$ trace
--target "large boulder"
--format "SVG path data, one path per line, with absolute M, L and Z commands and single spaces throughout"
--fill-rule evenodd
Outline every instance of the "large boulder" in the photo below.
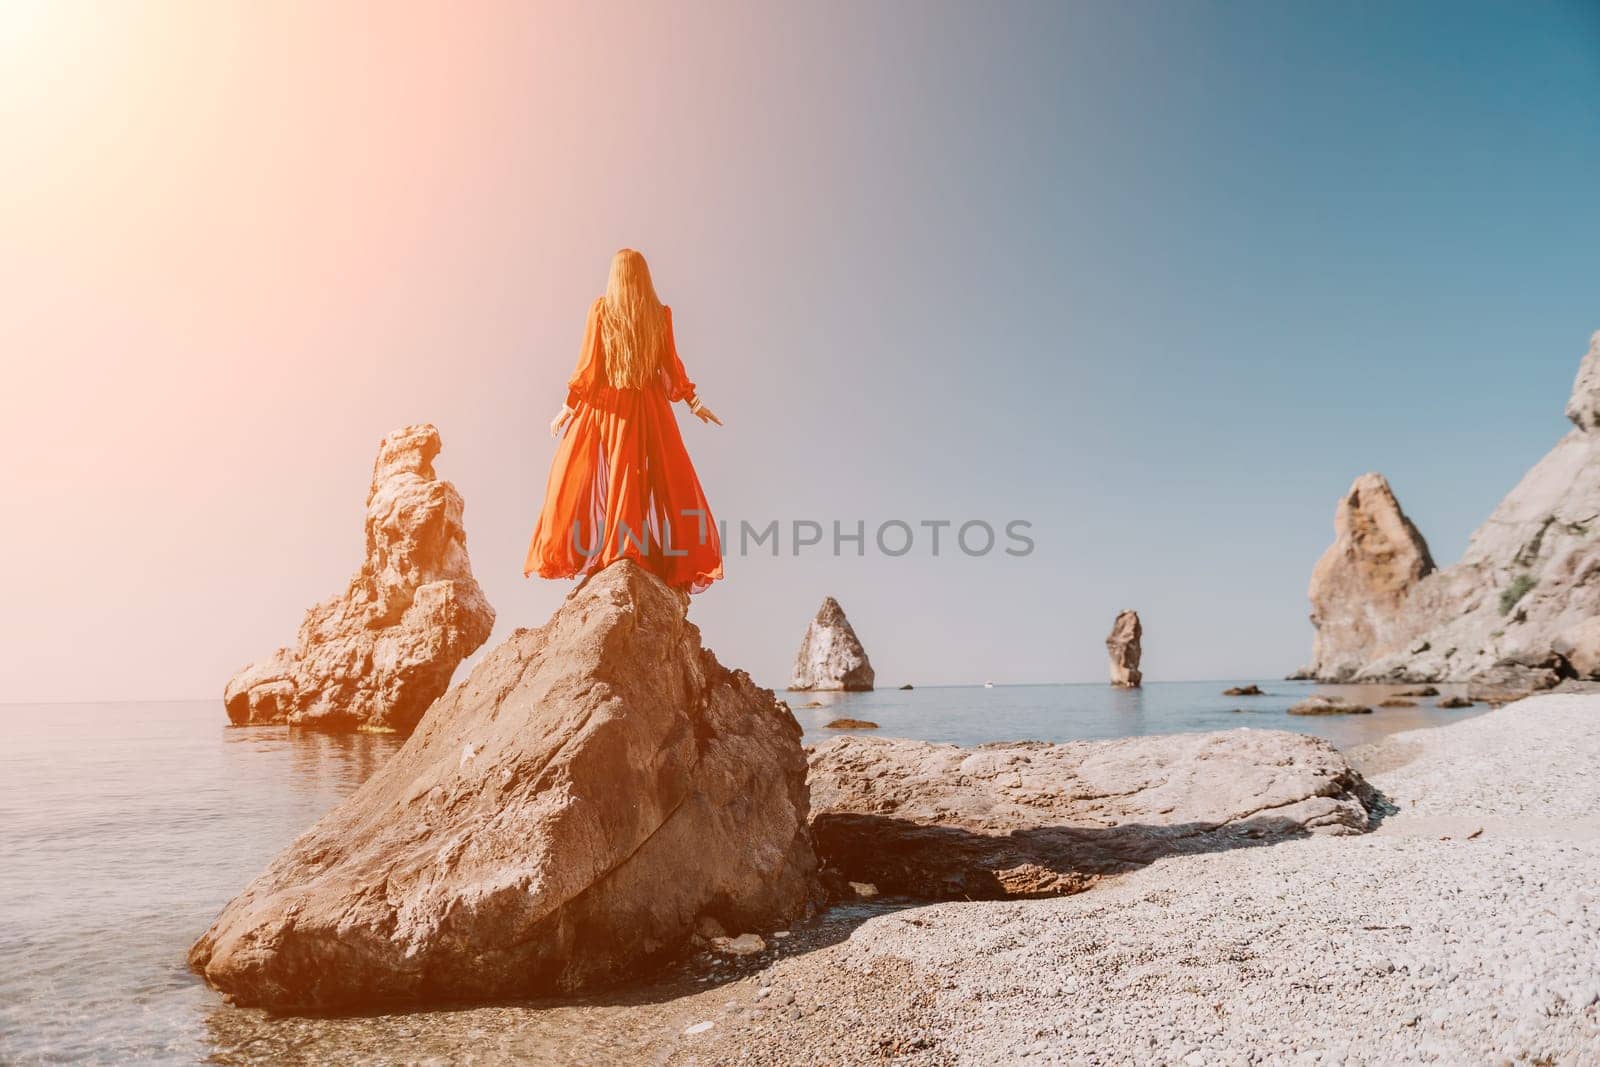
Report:
M 1428 574 L 1404 553 L 1396 557 L 1398 582 L 1348 583 L 1346 596 L 1321 593 L 1323 563 L 1312 583 L 1313 621 L 1317 625 L 1315 677 L 1332 681 L 1463 681 L 1479 677 L 1501 688 L 1502 664 L 1537 664 L 1561 654 L 1580 626 L 1600 615 L 1600 334 L 1595 335 L 1583 360 L 1565 411 L 1574 427 L 1523 477 L 1470 539 L 1460 562 Z
M 810 754 L 814 840 L 826 871 L 852 881 L 873 883 L 882 891 L 926 899 L 1029 897 L 1076 893 L 1106 876 L 1130 870 L 1170 854 L 1212 851 L 1317 833 L 1350 834 L 1369 829 L 1368 787 L 1331 745 L 1320 739 L 1287 732 L 1241 729 L 1215 733 L 1147 736 L 1100 742 L 987 744 L 973 748 L 885 738 L 848 736 L 819 743 Z
M 799 725 L 771 693 L 718 663 L 686 618 L 687 597 L 625 560 L 581 584 L 542 630 L 518 630 L 431 708 L 411 738 L 358 791 L 296 841 L 226 908 L 190 952 L 190 964 L 235 1002 L 289 1012 L 486 1000 L 589 989 L 621 980 L 680 950 L 704 918 L 733 931 L 770 928 L 804 914 L 818 894 Z
M 1586 680 L 1600 679 L 1600 615 L 1569 626 L 1558 633 L 1552 642 L 1552 651 L 1567 661 L 1574 676 Z
M 1131 610 L 1123 610 L 1116 616 L 1112 629 L 1105 642 L 1108 654 L 1110 682 L 1112 686 L 1122 688 L 1140 688 L 1142 680 L 1140 665 L 1142 654 L 1142 624 L 1136 612 Z
M 224 702 L 230 720 L 237 725 L 276 723 L 334 731 L 358 729 L 408 731 L 447 687 L 457 665 L 487 640 L 496 616 L 472 573 L 462 524 L 463 500 L 452 484 L 437 477 L 432 464 L 442 445 L 436 428 L 427 424 L 405 427 L 386 436 L 379 446 L 366 505 L 365 559 L 343 594 L 312 607 L 301 624 L 295 649 L 283 648 L 238 673 L 224 688 Z
M 1291 705 L 1287 710 L 1287 714 L 1305 716 L 1355 714 L 1372 714 L 1371 707 L 1350 701 L 1341 697 L 1317 694 Z
M 797 655 L 789 689 L 798 691 L 819 690 L 871 691 L 874 687 L 875 674 L 865 651 L 839 604 L 832 596 L 827 596 L 807 629 Z
M 1313 671 L 1317 677 L 1336 680 L 1353 676 L 1375 652 L 1390 652 L 1412 635 L 1401 610 L 1413 586 L 1436 568 L 1426 542 L 1402 509 L 1384 476 L 1370 472 L 1356 479 L 1335 510 L 1335 539 L 1314 568 L 1308 593 L 1312 606 L 1311 620 L 1316 628 Z
M 1553 652 L 1541 654 L 1526 652 L 1503 659 L 1486 669 L 1477 672 L 1468 679 L 1468 699 L 1500 705 L 1522 699 L 1536 692 L 1552 688 L 1573 674 L 1570 664 L 1560 655 Z

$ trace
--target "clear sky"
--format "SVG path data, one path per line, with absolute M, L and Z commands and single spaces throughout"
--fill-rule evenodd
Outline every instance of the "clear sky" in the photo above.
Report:
M 684 426 L 718 517 L 754 521 L 1031 520 L 1030 557 L 939 555 L 737 557 L 691 612 L 722 660 L 781 684 L 808 619 L 826 593 L 840 598 L 885 683 L 1104 680 L 1103 640 L 1119 608 L 1141 612 L 1151 679 L 1276 676 L 1309 657 L 1305 586 L 1341 493 L 1364 470 L 1383 471 L 1443 562 L 1566 426 L 1560 413 L 1600 306 L 1600 5 L 1592 3 L 927 3 L 504 5 L 13 0 L 0 9 L 0 441 L 5 453 L 0 701 L 216 697 L 232 671 L 290 641 L 306 606 L 339 591 L 360 560 L 363 500 L 376 441 L 391 427 L 432 420 L 444 436 L 438 469 L 464 493 L 470 555 L 506 633 L 545 621 L 566 587 L 519 576 L 553 447 L 545 432 L 614 248 L 643 249 L 676 319 L 684 361 L 727 427 Z

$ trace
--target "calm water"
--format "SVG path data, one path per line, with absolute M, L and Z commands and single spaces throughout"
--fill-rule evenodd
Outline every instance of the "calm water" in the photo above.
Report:
M 394 738 L 366 735 L 344 738 L 291 734 L 284 728 L 228 729 L 218 702 L 0 706 L 0 1062 L 277 1062 L 295 1048 L 349 1054 L 421 1029 L 435 1031 L 435 1054 L 453 1058 L 445 1013 L 322 1022 L 277 1020 L 227 1007 L 186 970 L 184 953 L 224 904 L 296 836 L 367 777 L 400 744 Z M 1394 687 L 1315 687 L 1304 683 L 1259 682 L 1269 697 L 1223 698 L 1224 683 L 1158 683 L 1130 693 L 1101 685 L 940 687 L 858 694 L 786 694 L 810 741 L 831 733 L 823 724 L 841 715 L 878 722 L 881 734 L 964 744 L 1013 739 L 1074 740 L 1252 726 L 1316 733 L 1348 748 L 1399 730 L 1461 720 L 1472 711 L 1438 711 L 1425 699 L 1416 708 L 1380 709 L 1370 716 L 1298 718 L 1283 713 L 1289 704 L 1320 688 L 1374 702 Z M 483 1034 L 505 1029 L 505 1018 L 486 1024 L 481 1013 L 456 1013 L 464 1041 L 481 1053 Z M 599 1008 L 586 1005 L 548 1018 L 592 1026 Z M 636 1016 L 618 1015 L 613 1028 Z

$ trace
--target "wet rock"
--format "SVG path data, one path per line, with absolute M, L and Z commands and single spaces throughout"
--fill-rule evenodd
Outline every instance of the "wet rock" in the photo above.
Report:
M 704 915 L 734 929 L 770 929 L 804 913 L 820 891 L 809 833 L 800 728 L 769 692 L 716 662 L 686 618 L 687 598 L 631 562 L 621 562 L 580 584 L 543 629 L 517 631 L 431 708 L 412 737 L 360 789 L 294 843 L 224 911 L 190 952 L 190 964 L 236 1003 L 285 1011 L 349 1010 L 575 992 L 621 981 L 684 949 Z
M 1435 707 L 1443 709 L 1461 709 L 1475 706 L 1475 701 L 1459 696 L 1449 696 L 1436 701 Z
M 1233 696 L 1255 696 L 1266 695 L 1257 685 L 1253 684 L 1231 687 L 1223 691 L 1222 695 Z
M 831 729 L 849 730 L 870 729 L 875 729 L 879 728 L 878 724 L 870 721 L 851 718 L 841 718 L 826 723 L 826 728 Z
M 465 542 L 462 499 L 451 483 L 438 479 L 432 464 L 440 449 L 439 432 L 429 424 L 398 429 L 383 439 L 375 462 L 366 505 L 366 558 L 343 594 L 310 608 L 300 628 L 295 649 L 281 648 L 265 660 L 244 669 L 225 686 L 224 700 L 229 720 L 238 725 L 278 723 L 329 731 L 364 729 L 409 731 L 435 699 L 445 692 L 456 666 L 487 639 L 496 617 L 472 573 Z

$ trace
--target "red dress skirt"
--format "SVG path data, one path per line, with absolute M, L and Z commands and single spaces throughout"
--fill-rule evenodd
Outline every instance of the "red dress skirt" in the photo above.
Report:
M 670 309 L 666 309 L 666 364 L 641 388 L 615 388 L 606 379 L 598 299 L 590 311 L 577 369 L 569 382 L 568 405 L 576 410 L 558 446 L 549 475 L 543 507 L 530 544 L 524 574 L 561 579 L 591 573 L 625 557 L 633 559 L 674 587 L 699 592 L 724 575 L 717 526 L 685 447 L 670 404 L 696 395 L 674 345 Z

